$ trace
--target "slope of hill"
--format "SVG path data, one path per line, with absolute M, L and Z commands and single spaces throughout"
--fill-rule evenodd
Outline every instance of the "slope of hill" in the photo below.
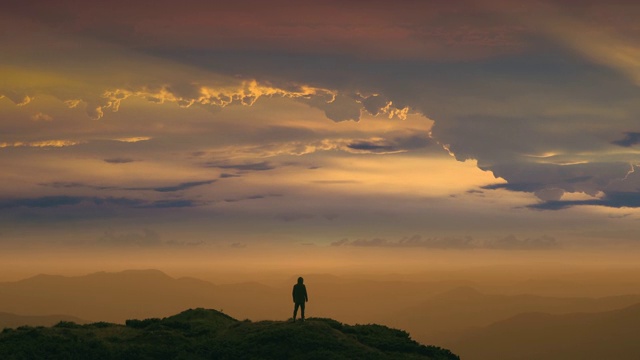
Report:
M 11 328 L 21 326 L 51 326 L 60 322 L 63 321 L 73 322 L 82 324 L 88 322 L 77 317 L 66 315 L 48 315 L 38 316 L 20 315 L 4 312 L 0 312 L 0 329 L 7 328 Z
M 238 321 L 215 310 L 195 309 L 162 319 L 128 320 L 125 325 L 98 323 L 85 325 L 63 322 L 49 328 L 22 327 L 17 329 L 5 329 L 0 335 L 0 358 L 7 359 L 214 359 L 414 359 L 452 360 L 460 358 L 447 350 L 433 346 L 424 346 L 410 339 L 406 332 L 379 325 L 346 325 L 330 319 L 310 319 L 305 322 L 286 322 L 264 321 L 260 322 Z
M 410 331 L 417 340 L 427 339 L 431 341 L 441 341 L 447 336 L 446 332 L 453 332 L 481 326 L 487 326 L 497 321 L 501 321 L 522 313 L 539 312 L 554 314 L 581 312 L 599 312 L 620 309 L 640 302 L 640 295 L 629 295 L 598 298 L 568 297 L 558 298 L 525 294 L 513 295 L 486 294 L 469 287 L 460 287 L 433 297 L 419 305 L 398 311 L 396 318 L 391 324 L 402 327 Z
M 446 345 L 466 360 L 514 359 L 525 360 L 543 359 L 556 360 L 610 359 L 623 360 L 636 360 L 640 358 L 640 342 L 637 337 L 640 332 L 640 303 L 623 309 L 596 313 L 577 313 L 558 315 L 535 313 L 522 314 L 486 327 L 468 331 Z

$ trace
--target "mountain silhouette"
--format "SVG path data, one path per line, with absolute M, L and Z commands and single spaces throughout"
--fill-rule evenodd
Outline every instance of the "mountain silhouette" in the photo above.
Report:
M 405 328 L 418 340 L 429 339 L 429 341 L 443 341 L 451 336 L 451 333 L 476 327 L 487 326 L 495 322 L 505 320 L 522 313 L 539 312 L 554 314 L 581 312 L 600 312 L 623 308 L 640 302 L 640 295 L 633 295 L 615 296 L 599 298 L 565 297 L 559 298 L 526 294 L 514 295 L 486 294 L 471 287 L 464 287 L 456 288 L 434 296 L 423 302 L 419 305 L 400 310 L 396 314 L 396 318 L 391 324 Z
M 92 321 L 105 321 L 121 323 L 131 318 L 165 317 L 187 308 L 215 308 L 233 316 L 257 320 L 262 319 L 285 318 L 291 316 L 289 307 L 291 288 L 297 277 L 272 286 L 251 282 L 218 285 L 207 281 L 187 277 L 174 278 L 158 270 L 129 270 L 115 273 L 103 272 L 80 276 L 39 275 L 15 282 L 0 282 L 0 310 L 12 313 L 35 315 L 68 314 Z M 417 282 L 362 280 L 348 279 L 326 274 L 303 274 L 309 286 L 308 290 L 312 303 L 309 316 L 317 316 L 339 318 L 349 323 L 374 322 L 388 324 L 395 318 L 393 311 L 415 305 L 435 294 L 460 285 L 460 282 Z M 260 299 L 260 306 L 256 306 L 256 299 Z M 394 326 L 404 327 L 401 323 Z
M 640 332 L 640 303 L 623 309 L 594 313 L 549 314 L 541 313 L 531 313 L 521 314 L 489 326 L 468 331 L 461 335 L 455 340 L 443 343 L 466 360 L 488 360 L 492 359 L 513 360 L 532 360 L 536 359 L 559 360 L 607 359 L 626 360 L 636 360 L 640 358 L 640 342 L 637 337 Z
M 67 322 L 62 322 L 52 327 L 22 327 L 15 329 L 5 329 L 0 335 L 0 359 L 106 359 L 336 359 L 408 359 L 459 360 L 458 356 L 443 348 L 422 345 L 412 340 L 406 332 L 379 325 L 347 325 L 331 319 L 311 318 L 304 322 L 263 321 L 257 322 L 239 321 L 221 312 L 199 308 L 185 311 L 179 314 L 161 319 L 127 320 L 125 325 L 112 324 L 103 322 L 83 325 Z
M 186 308 L 209 307 L 234 311 L 250 318 L 260 318 L 267 313 L 284 318 L 289 315 L 288 309 L 282 309 L 282 304 L 287 302 L 287 293 L 256 283 L 248 283 L 228 285 L 215 285 L 209 282 L 192 278 L 173 278 L 158 270 L 128 270 L 115 273 L 102 272 L 81 276 L 70 277 L 53 275 L 39 275 L 19 281 L 0 283 L 0 309 L 7 312 L 33 315 L 70 314 L 85 319 L 106 321 L 123 323 L 126 319 L 164 316 L 174 314 Z M 262 299 L 260 308 L 255 306 L 255 299 Z

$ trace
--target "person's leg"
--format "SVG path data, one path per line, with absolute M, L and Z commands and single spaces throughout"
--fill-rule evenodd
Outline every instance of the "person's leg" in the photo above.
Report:
M 293 319 L 294 323 L 297 315 L 298 308 L 300 305 L 299 303 L 295 303 L 293 315 Z
M 301 314 L 301 318 L 304 322 L 305 316 L 305 302 L 301 302 L 303 303 L 300 303 Z

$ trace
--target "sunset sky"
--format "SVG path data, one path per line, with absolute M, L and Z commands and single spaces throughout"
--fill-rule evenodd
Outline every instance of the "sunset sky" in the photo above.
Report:
M 426 252 L 433 250 L 560 251 L 567 249 L 630 249 L 636 247 L 640 218 L 640 5 L 629 1 L 389 1 L 256 1 L 71 1 L 4 1 L 0 26 L 0 246 L 27 255 L 35 248 L 88 249 L 126 253 L 134 249 L 246 252 L 256 249 L 288 247 L 342 254 L 365 247 L 377 253 L 402 248 Z

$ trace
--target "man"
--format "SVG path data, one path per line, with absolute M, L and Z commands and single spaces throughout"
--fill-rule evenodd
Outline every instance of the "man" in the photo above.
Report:
M 299 307 L 301 310 L 301 320 L 304 321 L 305 317 L 305 304 L 308 300 L 308 297 L 305 285 L 303 283 L 303 278 L 299 277 L 296 284 L 293 287 L 292 295 L 294 304 L 293 321 L 295 322 L 298 309 Z

